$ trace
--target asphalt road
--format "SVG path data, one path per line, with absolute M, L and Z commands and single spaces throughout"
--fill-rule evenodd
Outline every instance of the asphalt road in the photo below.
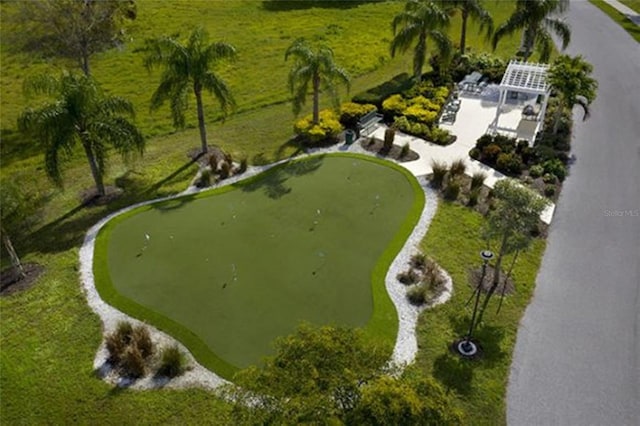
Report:
M 640 425 L 640 299 L 640 45 L 607 16 L 587 1 L 573 1 L 567 16 L 572 27 L 572 40 L 568 54 L 581 54 L 594 65 L 594 76 L 599 80 L 599 91 L 589 120 L 581 123 L 581 114 L 577 114 L 572 148 L 576 158 L 557 206 L 532 303 L 527 309 L 519 330 L 507 393 L 507 417 L 509 425 Z

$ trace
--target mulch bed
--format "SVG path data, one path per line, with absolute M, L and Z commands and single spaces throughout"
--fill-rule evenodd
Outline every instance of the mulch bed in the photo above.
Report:
M 82 191 L 79 196 L 81 201 L 82 205 L 87 206 L 101 206 L 106 205 L 120 197 L 124 193 L 123 189 L 116 186 L 105 186 L 105 195 L 99 195 L 95 187 Z
M 510 277 L 507 280 L 507 276 L 504 272 L 500 274 L 500 280 L 497 288 L 494 294 L 512 294 L 515 290 L 515 286 L 513 281 Z M 487 293 L 491 288 L 494 276 L 494 269 L 490 264 L 486 268 L 486 272 L 481 291 Z M 480 267 L 469 270 L 469 283 L 474 290 L 479 284 L 482 277 L 482 267 Z
M 36 282 L 39 276 L 43 273 L 45 269 L 42 265 L 35 263 L 25 263 L 22 265 L 26 276 L 25 278 L 19 279 L 18 275 L 15 273 L 14 268 L 10 267 L 0 272 L 0 296 L 7 296 L 17 292 L 23 291 L 33 286 Z
M 419 159 L 419 154 L 412 150 L 410 150 L 403 156 L 401 156 L 402 152 L 402 147 L 395 145 L 392 146 L 391 150 L 387 151 L 384 148 L 384 144 L 383 140 L 371 138 L 362 140 L 359 144 L 366 150 L 375 153 L 381 156 L 401 162 L 407 162 Z

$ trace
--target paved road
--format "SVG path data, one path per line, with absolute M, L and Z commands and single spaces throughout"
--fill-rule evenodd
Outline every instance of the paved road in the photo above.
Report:
M 557 206 L 534 297 L 522 321 L 515 350 L 507 396 L 508 402 L 507 418 L 510 425 L 640 425 L 640 300 L 640 45 L 603 13 L 586 1 L 573 1 L 568 16 L 573 32 L 569 54 L 581 54 L 595 66 L 594 74 L 600 85 L 598 98 L 593 106 L 592 117 L 584 123 L 578 121 L 574 132 L 573 151 L 577 158 Z

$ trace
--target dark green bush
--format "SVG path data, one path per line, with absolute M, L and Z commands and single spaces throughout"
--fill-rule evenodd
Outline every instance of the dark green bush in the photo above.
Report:
M 557 177 L 553 174 L 549 173 L 545 173 L 542 178 L 544 183 L 551 184 L 555 184 L 557 181 Z
M 459 176 L 464 174 L 466 170 L 466 164 L 464 160 L 465 159 L 458 159 L 453 161 L 450 167 L 450 172 L 451 176 Z
M 544 167 L 541 165 L 534 165 L 530 167 L 529 171 L 529 175 L 533 178 L 537 178 L 543 175 L 544 173 Z
M 440 188 L 448 171 L 446 164 L 438 161 L 432 160 L 431 165 L 432 169 L 431 184 L 436 188 Z
M 479 160 L 481 155 L 480 150 L 477 148 L 473 148 L 469 151 L 469 155 L 472 159 L 476 160 Z
M 237 174 L 241 174 L 245 172 L 247 172 L 246 171 L 248 167 L 248 159 L 245 157 L 241 159 Z
M 158 373 L 159 375 L 171 378 L 181 375 L 186 370 L 186 358 L 177 345 L 166 347 L 162 349 L 161 356 L 160 365 L 158 369 Z
M 419 280 L 419 276 L 418 275 L 413 269 L 409 269 L 409 270 L 399 273 L 396 278 L 400 282 L 405 285 L 410 285 L 415 283 Z
M 196 181 L 196 186 L 199 188 L 205 188 L 211 186 L 212 180 L 212 175 L 211 171 L 207 168 L 201 170 L 200 176 L 197 182 Z
M 544 145 L 536 145 L 534 148 L 536 157 L 539 162 L 543 162 L 557 158 L 556 157 L 556 151 L 552 147 Z
M 481 151 L 487 146 L 493 143 L 493 138 L 492 136 L 488 134 L 483 134 L 477 141 L 475 147 L 476 148 Z
M 516 176 L 520 174 L 523 166 L 522 162 L 520 158 L 517 154 L 513 153 L 502 153 L 497 157 L 496 164 L 497 169 L 507 174 Z
M 449 145 L 455 141 L 455 136 L 451 134 L 448 130 L 439 128 L 440 127 L 434 127 L 431 131 L 430 137 L 427 138 L 434 143 L 443 146 Z
M 451 201 L 455 201 L 458 198 L 460 191 L 461 186 L 459 181 L 456 179 L 450 179 L 445 189 L 443 194 L 444 198 Z
M 499 145 L 492 143 L 482 149 L 481 157 L 481 161 L 485 162 L 489 164 L 493 164 L 502 152 L 502 151 Z
M 487 177 L 487 174 L 483 172 L 476 172 L 472 175 L 470 187 L 473 190 L 481 187 L 484 183 Z
M 562 183 L 566 177 L 566 168 L 564 164 L 558 159 L 552 159 L 554 160 L 549 160 L 543 163 L 542 165 L 544 169 L 545 173 L 549 173 L 555 175 Z
M 545 186 L 544 191 L 545 196 L 549 197 L 553 197 L 554 196 L 556 192 L 556 188 L 555 185 L 551 184 L 549 184 Z

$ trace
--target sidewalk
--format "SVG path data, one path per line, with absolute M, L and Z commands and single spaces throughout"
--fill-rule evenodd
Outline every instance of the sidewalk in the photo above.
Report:
M 629 18 L 629 20 L 638 26 L 640 26 L 640 14 L 636 12 L 627 6 L 617 0 L 603 0 L 608 4 Z

